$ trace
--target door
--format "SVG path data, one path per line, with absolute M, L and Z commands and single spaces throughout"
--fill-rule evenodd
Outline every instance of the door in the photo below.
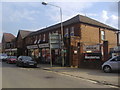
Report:
M 120 57 L 117 57 L 113 58 L 110 62 L 110 64 L 112 68 L 112 70 L 118 70 L 120 67 L 119 68 L 120 62 Z

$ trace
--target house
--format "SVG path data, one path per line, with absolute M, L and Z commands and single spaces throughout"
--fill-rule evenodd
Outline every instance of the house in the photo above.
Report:
M 19 30 L 16 38 L 16 41 L 17 45 L 16 43 L 17 47 L 17 56 L 24 55 L 25 54 L 24 41 L 23 39 L 28 35 L 32 32 L 31 31 L 23 30 Z

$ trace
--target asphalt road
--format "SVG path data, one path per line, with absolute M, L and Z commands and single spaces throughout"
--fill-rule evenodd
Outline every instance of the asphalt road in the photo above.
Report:
M 47 71 L 40 68 L 28 68 L 16 67 L 16 65 L 14 64 L 8 64 L 4 62 L 2 64 L 2 88 L 113 88 L 107 85 L 96 84 L 96 83 L 85 80 L 80 79 L 68 76 L 67 76 L 60 74 L 55 73 L 51 71 Z

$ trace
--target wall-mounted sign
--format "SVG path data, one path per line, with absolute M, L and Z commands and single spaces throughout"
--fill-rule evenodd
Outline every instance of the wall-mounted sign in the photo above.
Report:
M 49 47 L 49 43 L 44 43 L 46 44 L 39 44 L 39 48 L 48 48 Z
M 36 45 L 31 45 L 26 47 L 28 48 L 26 49 L 35 49 L 39 47 Z
M 5 49 L 5 51 L 17 51 L 17 48 L 13 48 L 15 49 Z
M 45 43 L 43 44 L 39 44 L 39 48 L 48 48 L 49 47 L 49 43 Z M 28 48 L 26 49 L 34 49 L 38 48 L 38 45 L 31 45 L 26 47 Z
M 87 60 L 100 60 L 102 56 L 101 53 L 84 53 L 84 59 Z
M 84 51 L 100 51 L 100 45 L 85 45 L 83 48 Z

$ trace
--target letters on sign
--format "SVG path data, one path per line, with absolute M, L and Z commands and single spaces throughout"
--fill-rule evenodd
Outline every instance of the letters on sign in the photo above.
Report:
M 84 47 L 84 51 L 100 51 L 100 45 L 87 45 L 85 46 Z

